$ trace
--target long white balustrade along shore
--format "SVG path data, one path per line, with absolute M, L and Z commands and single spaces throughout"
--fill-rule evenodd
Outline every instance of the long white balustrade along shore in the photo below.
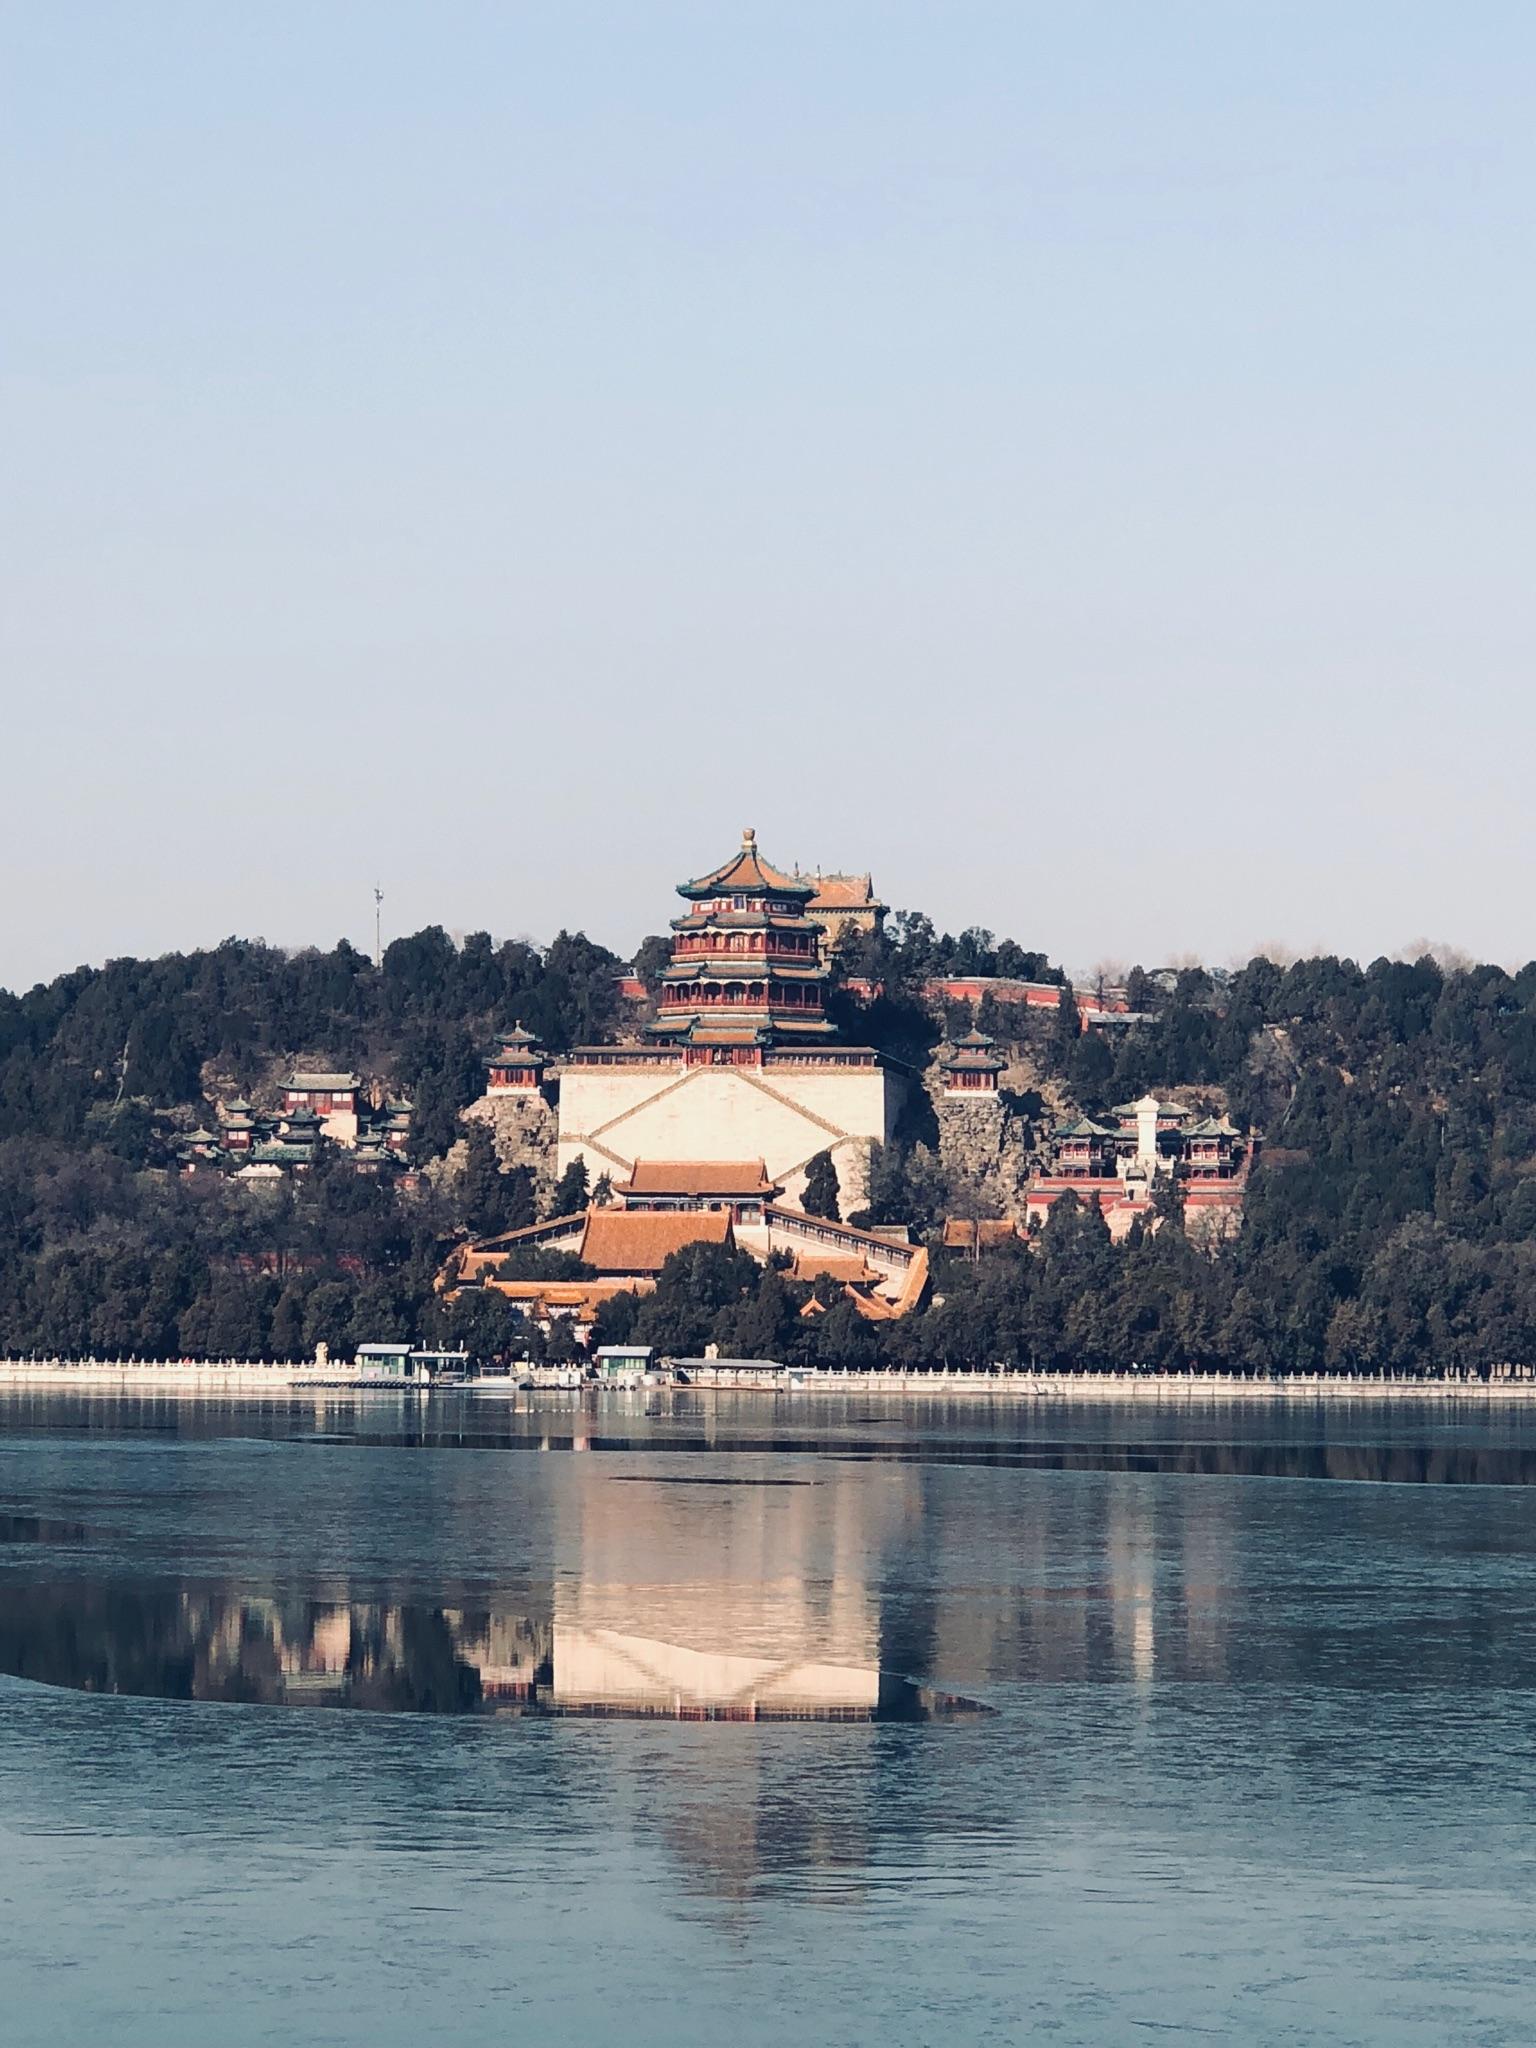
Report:
M 995 1367 L 882 1373 L 789 1368 L 780 1374 L 734 1369 L 727 1359 L 703 1369 L 691 1362 L 685 1391 L 752 1391 L 796 1399 L 815 1394 L 863 1394 L 1120 1402 L 1131 1400 L 1217 1401 L 1294 1399 L 1536 1401 L 1536 1366 L 1500 1364 L 1481 1377 L 1428 1377 L 1298 1373 L 1273 1377 L 1217 1372 L 1166 1373 L 1136 1369 L 1079 1372 Z M 286 1392 L 415 1396 L 433 1393 L 514 1392 L 519 1382 L 505 1375 L 455 1382 L 448 1388 L 382 1383 L 351 1361 L 114 1361 L 55 1359 L 0 1360 L 0 1389 L 172 1394 L 209 1398 Z M 607 1388 L 592 1383 L 566 1392 L 638 1398 L 659 1388 Z
M 103 1361 L 54 1358 L 0 1361 L 0 1388 L 86 1389 L 109 1392 L 174 1392 L 220 1394 L 328 1387 L 340 1389 L 363 1384 L 359 1367 L 351 1362 L 224 1361 L 162 1360 Z

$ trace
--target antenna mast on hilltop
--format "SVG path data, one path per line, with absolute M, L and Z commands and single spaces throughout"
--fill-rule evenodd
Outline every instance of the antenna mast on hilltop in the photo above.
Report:
M 383 896 L 380 888 L 376 882 L 373 893 L 375 904 L 375 967 L 381 969 L 382 963 L 381 911 Z

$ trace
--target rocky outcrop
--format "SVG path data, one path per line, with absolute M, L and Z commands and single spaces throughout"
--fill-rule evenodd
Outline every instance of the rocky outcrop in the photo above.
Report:
M 1033 1162 L 1034 1130 L 1029 1119 L 1017 1107 L 1018 1098 L 1006 1090 L 965 1095 L 945 1092 L 942 1071 L 935 1065 L 925 1077 L 939 1133 L 938 1158 L 955 1212 L 1000 1217 L 1022 1223 L 1025 1213 L 1025 1196 Z
M 464 1122 L 479 1121 L 490 1126 L 499 1165 L 503 1171 L 526 1166 L 534 1174 L 535 1198 L 541 1213 L 556 1183 L 557 1115 L 540 1091 L 483 1095 L 463 1111 Z

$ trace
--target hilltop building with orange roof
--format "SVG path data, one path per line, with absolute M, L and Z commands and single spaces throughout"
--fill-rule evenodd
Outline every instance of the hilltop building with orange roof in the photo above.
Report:
M 805 1214 L 780 1202 L 759 1160 L 704 1162 L 696 1174 L 672 1161 L 637 1162 L 629 1182 L 614 1185 L 612 1206 L 589 1205 L 580 1211 L 456 1247 L 439 1274 L 438 1289 L 452 1295 L 465 1286 L 492 1288 L 534 1321 L 566 1316 L 588 1327 L 602 1302 L 621 1289 L 648 1293 L 669 1256 L 694 1244 L 743 1250 L 765 1263 L 787 1253 L 793 1278 L 806 1282 L 828 1279 L 869 1319 L 888 1319 L 909 1313 L 923 1299 L 928 1283 L 928 1254 L 899 1231 L 883 1234 Z M 592 1270 L 589 1278 L 558 1280 L 515 1277 L 502 1271 L 508 1256 L 534 1251 L 570 1252 Z
M 807 908 L 807 916 L 824 932 L 823 955 L 829 959 L 847 933 L 854 932 L 862 936 L 874 937 L 882 928 L 889 907 L 875 896 L 871 874 L 818 873 L 807 878 L 815 887 Z

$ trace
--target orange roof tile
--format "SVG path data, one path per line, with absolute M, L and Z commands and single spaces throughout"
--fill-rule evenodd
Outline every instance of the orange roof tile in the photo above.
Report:
M 920 1248 L 895 1300 L 855 1285 L 844 1285 L 843 1298 L 849 1301 L 860 1316 L 871 1321 L 901 1320 L 919 1306 L 926 1292 L 928 1283 L 928 1254 Z M 813 1295 L 800 1310 L 801 1317 L 810 1317 L 823 1313 L 823 1306 Z
M 868 1320 L 896 1320 L 904 1318 L 919 1306 L 927 1290 L 929 1275 L 929 1260 L 927 1250 L 920 1248 L 906 1274 L 900 1291 L 893 1301 L 876 1294 L 854 1293 L 850 1296 L 858 1312 Z
M 741 848 L 732 858 L 710 873 L 678 885 L 678 893 L 686 896 L 702 896 L 735 891 L 748 894 L 767 893 L 809 899 L 813 893 L 813 885 L 771 867 L 758 855 L 755 832 L 748 827 L 744 832 Z
M 645 1276 L 619 1279 L 575 1281 L 525 1280 L 488 1280 L 483 1283 L 486 1290 L 498 1293 L 511 1302 L 537 1304 L 546 1309 L 569 1308 L 590 1312 L 620 1292 L 646 1293 L 653 1290 L 654 1282 Z
M 943 1241 L 945 1247 L 962 1247 L 968 1249 L 1004 1243 L 1016 1238 L 1018 1234 L 1015 1224 L 1003 1219 L 980 1219 L 948 1218 L 943 1225 Z
M 579 1257 L 603 1275 L 657 1273 L 670 1255 L 694 1243 L 734 1245 L 732 1222 L 728 1211 L 653 1212 L 595 1209 L 589 1213 Z
M 811 1251 L 796 1253 L 791 1277 L 800 1282 L 813 1282 L 822 1276 L 849 1286 L 869 1285 L 879 1277 L 860 1256 Z
M 767 1196 L 776 1192 L 776 1184 L 768 1179 L 762 1159 L 738 1161 L 722 1160 L 686 1161 L 660 1160 L 636 1160 L 629 1182 L 618 1184 L 617 1193 L 635 1195 L 685 1195 L 731 1197 Z
M 582 1210 L 557 1218 L 549 1218 L 542 1222 L 474 1240 L 467 1249 L 473 1254 L 500 1253 L 524 1244 L 540 1242 L 555 1236 L 571 1234 L 582 1228 L 586 1212 Z
M 908 1262 L 919 1254 L 910 1242 L 828 1219 L 810 1216 L 804 1212 L 782 1204 L 773 1204 L 767 1220 L 824 1234 L 826 1238 L 853 1248 L 864 1245 L 894 1256 L 901 1262 Z
M 815 886 L 815 894 L 807 909 L 812 916 L 818 908 L 883 908 L 875 898 L 870 875 L 819 874 L 811 878 Z

